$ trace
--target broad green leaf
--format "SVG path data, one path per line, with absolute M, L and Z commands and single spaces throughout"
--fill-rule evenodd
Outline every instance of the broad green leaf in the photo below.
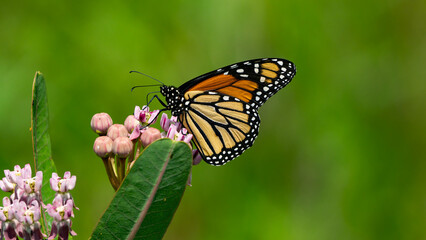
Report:
M 42 195 L 42 199 L 45 204 L 51 203 L 54 198 L 55 192 L 51 190 L 49 180 L 53 172 L 56 172 L 56 168 L 51 156 L 51 146 L 48 123 L 48 109 L 46 89 L 45 81 L 43 76 L 40 72 L 36 72 L 34 79 L 32 92 L 31 125 L 32 134 L 33 150 L 35 165 L 35 171 L 43 171 L 43 182 L 41 191 Z M 44 226 L 45 228 L 47 223 L 50 227 L 52 221 L 51 217 L 43 212 L 45 222 Z
M 91 239 L 132 239 L 136 237 L 138 239 L 161 239 L 164 235 L 179 204 L 185 190 L 192 164 L 192 156 L 191 151 L 187 144 L 183 142 L 179 142 L 168 139 L 160 139 L 147 147 L 139 158 L 137 159 L 129 173 L 118 190 L 109 207 L 103 215 L 94 231 Z

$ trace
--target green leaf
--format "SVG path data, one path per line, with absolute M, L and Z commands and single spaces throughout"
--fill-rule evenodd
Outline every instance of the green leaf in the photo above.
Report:
M 90 239 L 132 239 L 136 237 L 138 239 L 161 239 L 164 235 L 169 225 L 183 195 L 191 169 L 192 163 L 192 156 L 191 151 L 187 144 L 183 142 L 179 142 L 168 139 L 160 139 L 147 147 L 139 158 L 137 159 L 129 173 L 118 190 L 109 207 L 100 220 Z
M 32 92 L 31 125 L 32 134 L 33 150 L 35 165 L 35 171 L 43 171 L 43 182 L 41 191 L 42 195 L 42 199 L 45 204 L 50 203 L 53 201 L 55 193 L 50 187 L 49 180 L 53 172 L 56 172 L 56 168 L 51 156 L 51 145 L 48 124 L 48 109 L 46 89 L 45 81 L 43 76 L 40 72 L 36 72 L 34 79 Z M 50 226 L 53 219 L 42 211 L 45 224 L 42 226 L 46 229 L 46 223 Z

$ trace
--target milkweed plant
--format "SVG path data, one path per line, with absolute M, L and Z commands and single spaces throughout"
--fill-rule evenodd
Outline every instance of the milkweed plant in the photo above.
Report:
M 43 210 L 52 218 L 50 233 L 48 239 L 53 239 L 58 236 L 61 239 L 68 239 L 69 235 L 75 236 L 76 234 L 71 228 L 72 222 L 71 220 L 74 216 L 73 209 L 78 209 L 75 205 L 70 192 L 75 186 L 76 182 L 76 176 L 72 176 L 70 172 L 65 172 L 64 177 L 59 177 L 57 173 L 53 173 L 50 179 L 50 188 L 56 193 L 52 203 L 47 203 L 42 201 L 41 189 L 43 177 L 43 172 L 39 170 L 33 178 L 30 164 L 26 164 L 24 168 L 16 165 L 13 171 L 8 170 L 4 170 L 5 176 L 0 182 L 0 187 L 2 191 L 10 193 L 10 197 L 4 197 L 2 201 L 3 205 L 0 209 L 0 217 L 2 234 L 2 238 L 9 239 L 17 239 L 18 236 L 24 239 L 42 239 L 48 237 L 42 231 L 40 222 Z
M 201 162 L 202 157 L 196 149 L 192 150 L 191 140 L 193 136 L 178 122 L 176 117 L 170 117 L 158 110 L 150 111 L 148 106 L 136 106 L 133 113 L 126 118 L 123 124 L 114 124 L 111 117 L 106 113 L 96 113 L 91 120 L 91 128 L 98 136 L 94 142 L 93 149 L 96 155 L 101 158 L 109 181 L 116 193 L 105 211 L 94 229 L 90 239 L 162 239 L 171 221 L 186 188 L 191 185 L 191 167 Z M 74 218 L 74 210 L 78 210 L 70 191 L 76 187 L 77 177 L 67 170 L 61 178 L 52 159 L 48 123 L 48 109 L 45 79 L 40 72 L 36 72 L 33 83 L 33 90 L 31 114 L 31 128 L 33 141 L 34 167 L 33 172 L 29 163 L 23 167 L 16 165 L 13 170 L 4 170 L 5 175 L 0 181 L 0 189 L 8 194 L 3 200 L 0 209 L 0 227 L 1 239 L 69 239 L 78 234 L 72 229 L 72 223 L 79 220 Z M 153 126 L 159 118 L 159 129 Z
M 191 147 L 190 143 L 192 138 L 192 134 L 188 133 L 187 129 L 183 128 L 181 123 L 177 122 L 177 117 L 173 116 L 170 119 L 167 114 L 163 113 L 161 117 L 160 124 L 163 132 L 149 125 L 156 123 L 160 110 L 149 111 L 149 106 L 140 107 L 136 106 L 133 115 L 129 115 L 125 120 L 124 125 L 120 124 L 114 124 L 110 116 L 106 113 L 98 113 L 93 116 L 91 122 L 92 130 L 100 136 L 94 142 L 93 150 L 103 161 L 109 180 L 113 188 L 117 190 L 126 175 L 130 170 L 134 162 L 140 155 L 143 149 L 155 141 L 162 138 L 168 138 L 177 141 L 182 141 L 186 143 Z M 201 162 L 202 158 L 197 149 L 192 150 L 193 161 L 193 165 L 197 165 Z M 188 185 L 191 185 L 191 175 L 188 180 Z

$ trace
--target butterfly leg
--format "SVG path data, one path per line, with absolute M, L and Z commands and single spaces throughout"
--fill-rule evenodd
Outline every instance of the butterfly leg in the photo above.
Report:
M 166 110 L 168 110 L 168 106 L 157 96 L 159 95 L 155 95 L 151 98 L 152 99 L 148 101 L 148 96 L 153 93 L 157 93 L 155 92 L 151 92 L 150 94 L 149 92 L 146 99 L 147 103 L 143 108 L 148 107 L 153 100 L 156 99 L 165 107 L 164 109 L 160 109 L 157 115 L 157 117 L 158 117 L 160 113 Z M 156 117 L 154 120 L 150 122 L 145 126 L 143 128 L 147 127 L 152 124 L 155 121 Z
M 147 102 L 146 106 L 148 106 L 148 104 L 153 100 L 152 98 L 149 102 L 148 100 L 149 96 L 150 95 L 154 93 L 159 93 L 159 91 L 153 91 L 155 92 L 151 92 L 146 95 L 146 104 Z
M 167 110 L 168 105 L 163 102 L 158 96 L 159 95 L 154 95 L 151 99 L 147 104 L 146 106 L 150 106 L 148 105 L 155 99 L 157 99 L 160 103 L 160 104 L 164 106 L 166 108 L 163 110 Z

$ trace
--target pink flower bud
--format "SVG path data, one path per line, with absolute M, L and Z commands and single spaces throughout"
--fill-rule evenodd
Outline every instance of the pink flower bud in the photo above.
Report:
M 106 113 L 98 113 L 94 115 L 91 120 L 91 127 L 93 131 L 100 135 L 104 135 L 107 133 L 108 129 L 113 123 L 113 122 L 110 116 Z
M 100 157 L 103 158 L 107 157 L 111 152 L 113 143 L 112 139 L 106 136 L 103 136 L 99 137 L 95 140 L 93 148 L 95 153 Z
M 133 115 L 129 115 L 126 119 L 124 123 L 124 125 L 126 128 L 128 132 L 128 133 L 132 133 L 132 132 L 140 123 Z
M 114 141 L 116 138 L 121 137 L 127 137 L 128 133 L 128 132 L 125 126 L 121 124 L 113 124 L 108 130 L 107 136 L 109 137 Z
M 161 138 L 161 134 L 159 130 L 155 128 L 149 128 L 145 131 L 144 131 L 140 138 L 141 138 L 142 145 L 145 147 L 147 146 L 156 140 Z
M 112 150 L 118 157 L 122 158 L 126 158 L 130 153 L 133 149 L 133 144 L 131 140 L 127 137 L 119 137 L 115 139 L 113 143 L 113 150 Z

